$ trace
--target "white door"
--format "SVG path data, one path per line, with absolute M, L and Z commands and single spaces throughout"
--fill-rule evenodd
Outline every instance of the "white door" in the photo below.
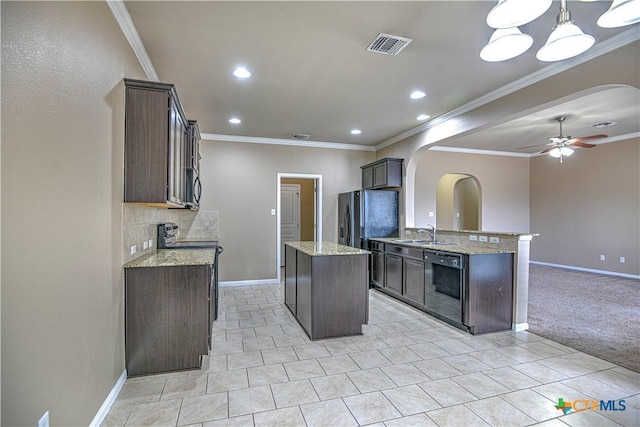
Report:
M 281 184 L 281 205 L 280 209 L 281 213 L 281 254 L 284 254 L 284 243 L 288 241 L 299 241 L 300 237 L 300 184 Z M 284 255 L 281 258 L 281 265 L 284 266 Z

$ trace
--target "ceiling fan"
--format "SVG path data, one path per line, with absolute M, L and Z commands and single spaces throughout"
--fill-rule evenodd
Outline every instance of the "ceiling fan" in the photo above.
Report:
M 539 144 L 520 148 L 520 150 L 538 146 L 547 145 L 548 147 L 539 154 L 548 154 L 555 158 L 559 158 L 561 163 L 563 162 L 563 157 L 567 157 L 571 155 L 574 147 L 585 148 L 592 148 L 596 146 L 595 144 L 586 143 L 585 141 L 606 138 L 608 135 L 602 134 L 594 135 L 576 138 L 563 134 L 562 125 L 566 118 L 566 116 L 560 116 L 553 119 L 559 123 L 560 129 L 559 135 L 549 138 L 550 142 L 546 144 Z

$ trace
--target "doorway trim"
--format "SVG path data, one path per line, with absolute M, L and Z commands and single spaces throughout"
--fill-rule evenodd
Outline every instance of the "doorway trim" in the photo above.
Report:
M 276 209 L 276 239 L 277 251 L 276 262 L 277 282 L 280 283 L 281 279 L 281 259 L 282 255 L 281 250 L 281 227 L 280 223 L 281 219 L 281 191 L 282 179 L 285 178 L 311 179 L 315 181 L 314 185 L 315 187 L 314 220 L 314 241 L 322 241 L 322 175 L 318 174 L 281 173 L 277 173 Z

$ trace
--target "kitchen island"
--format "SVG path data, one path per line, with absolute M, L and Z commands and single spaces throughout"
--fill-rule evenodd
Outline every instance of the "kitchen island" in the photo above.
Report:
M 143 375 L 180 370 L 201 368 L 202 356 L 207 355 L 210 347 L 215 295 L 214 276 L 215 250 L 182 250 L 158 250 L 129 262 L 124 265 L 125 277 L 125 347 L 126 367 L 128 376 Z
M 329 242 L 287 242 L 285 248 L 285 303 L 311 340 L 361 334 L 363 324 L 368 323 L 368 290 L 369 286 L 368 267 L 369 251 Z

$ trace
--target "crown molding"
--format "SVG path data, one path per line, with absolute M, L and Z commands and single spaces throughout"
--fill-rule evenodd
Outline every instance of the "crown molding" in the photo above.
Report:
M 146 50 L 133 23 L 123 0 L 107 0 L 107 4 L 134 52 L 148 79 L 152 81 L 160 81 L 155 70 Z
M 432 147 L 427 150 L 434 151 L 453 152 L 458 153 L 473 154 L 490 155 L 495 156 L 518 157 L 530 158 L 533 155 L 526 153 L 521 153 L 502 151 L 487 150 L 477 149 L 472 149 L 455 147 L 437 146 Z
M 633 42 L 640 40 L 640 32 L 635 28 L 631 28 L 597 44 L 591 49 L 579 56 L 568 60 L 554 63 L 520 79 L 514 81 L 504 86 L 470 102 L 398 135 L 378 144 L 375 148 L 379 150 L 438 125 L 446 121 L 456 117 L 494 101 L 536 83 L 560 73 Z
M 374 146 L 341 143 L 314 141 L 303 141 L 286 139 L 282 139 L 259 137 L 237 136 L 233 135 L 213 134 L 203 133 L 201 136 L 202 140 L 206 140 L 230 142 L 261 144 L 292 146 L 314 148 L 322 148 L 348 150 L 361 151 L 374 151 L 376 150 Z

